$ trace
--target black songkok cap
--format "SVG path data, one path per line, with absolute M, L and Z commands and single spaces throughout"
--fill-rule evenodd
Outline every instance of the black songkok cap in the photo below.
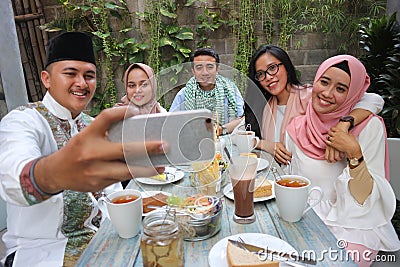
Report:
M 332 66 L 333 67 L 339 68 L 340 69 L 346 72 L 350 77 L 351 79 L 351 75 L 349 67 L 347 60 L 345 60 Z
M 52 63 L 59 61 L 68 60 L 74 60 L 87 62 L 91 63 L 96 64 L 95 59 L 93 47 L 92 40 L 90 36 L 84 33 L 80 32 L 67 32 L 59 35 L 49 40 L 46 52 L 46 67 Z

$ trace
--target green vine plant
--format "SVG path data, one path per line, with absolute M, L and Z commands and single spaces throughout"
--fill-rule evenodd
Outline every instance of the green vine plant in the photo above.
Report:
M 212 8 L 207 0 L 163 0 L 145 0 L 146 7 L 144 13 L 130 12 L 125 0 L 57 0 L 64 8 L 65 14 L 51 22 L 41 25 L 41 29 L 51 32 L 60 30 L 73 31 L 79 30 L 92 33 L 99 61 L 98 69 L 99 75 L 97 91 L 92 104 L 91 114 L 95 116 L 103 109 L 114 105 L 118 90 L 116 81 L 120 81 L 122 77 L 115 77 L 119 70 L 134 62 L 142 62 L 152 66 L 156 73 L 166 70 L 174 72 L 170 80 L 171 85 L 178 84 L 181 70 L 179 64 L 189 61 L 192 46 L 212 46 L 211 35 L 223 27 L 231 27 L 234 38 L 234 68 L 247 75 L 248 63 L 255 49 L 256 43 L 275 43 L 286 49 L 302 47 L 299 40 L 291 44 L 292 36 L 299 33 L 318 32 L 336 35 L 342 52 L 347 52 L 353 45 L 358 52 L 358 32 L 360 22 L 375 18 L 384 12 L 386 1 L 362 0 L 347 1 L 339 0 L 316 1 L 312 0 L 278 0 L 274 1 L 264 0 L 236 0 L 230 1 L 214 0 Z M 199 23 L 195 25 L 183 26 L 179 24 L 178 14 L 182 8 L 198 8 L 202 9 L 199 16 Z M 245 86 L 239 82 L 238 86 L 243 91 Z M 165 92 L 159 92 L 162 96 Z
M 254 4 L 252 0 L 240 0 L 236 2 L 236 10 L 238 10 L 238 25 L 233 28 L 233 33 L 236 39 L 235 49 L 234 54 L 234 68 L 243 74 L 247 74 L 248 68 L 248 64 L 251 58 L 254 51 L 255 38 L 254 35 L 254 13 L 253 6 Z M 237 85 L 242 94 L 244 94 L 246 89 L 246 85 L 247 79 L 240 79 L 235 81 Z
M 165 72 L 162 74 L 166 75 L 165 71 L 175 71 L 174 75 L 170 75 L 170 85 L 171 87 L 177 84 L 179 80 L 179 74 L 183 69 L 178 65 L 189 61 L 192 50 L 189 46 L 188 42 L 194 39 L 192 28 L 178 26 L 177 17 L 177 6 L 175 2 L 170 0 L 164 1 L 148 0 L 145 12 L 136 12 L 136 15 L 143 20 L 148 27 L 149 31 L 150 50 L 148 53 L 149 65 L 154 69 L 156 73 Z M 165 92 L 158 90 L 158 98 L 161 105 L 168 108 L 168 104 L 165 100 Z M 169 67 L 174 66 L 174 68 Z
M 156 1 L 147 1 L 146 7 L 146 11 L 144 17 L 146 17 L 149 30 L 149 36 L 150 46 L 148 54 L 148 64 L 153 68 L 155 73 L 158 73 L 160 69 L 160 53 L 159 46 L 161 34 L 161 18 L 162 20 L 161 11 L 161 5 L 160 1 Z
M 274 43 L 272 38 L 274 34 L 273 12 L 274 8 L 274 2 L 269 0 L 260 0 L 256 1 L 255 6 L 256 17 L 261 23 L 263 39 L 263 43 L 270 44 Z
M 207 5 L 204 5 L 202 14 L 198 15 L 199 24 L 196 27 L 197 40 L 197 44 L 196 47 L 210 47 L 211 45 L 208 41 L 210 37 L 211 34 L 222 27 L 223 25 L 227 24 L 228 21 L 223 19 L 221 15 L 221 11 L 217 12 L 218 11 L 213 11 L 208 8 Z
M 338 51 L 342 52 L 346 52 L 350 50 L 356 51 L 358 48 L 359 35 L 358 37 L 359 24 L 368 17 L 375 18 L 383 14 L 385 9 L 386 1 L 360 0 L 351 1 L 339 0 L 316 1 L 314 0 L 278 0 L 274 1 L 262 0 L 257 0 L 254 6 L 257 19 L 262 21 L 263 29 L 263 43 L 274 43 L 285 49 L 296 48 L 302 47 L 298 40 L 291 44 L 292 37 L 296 34 L 300 33 L 315 32 L 320 32 L 333 35 L 335 39 L 342 40 L 339 45 Z

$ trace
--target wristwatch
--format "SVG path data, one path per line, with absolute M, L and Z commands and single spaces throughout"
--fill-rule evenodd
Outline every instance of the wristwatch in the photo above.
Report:
M 348 161 L 350 169 L 353 169 L 357 167 L 362 163 L 364 159 L 362 155 L 360 158 L 354 158 L 348 159 Z
M 350 122 L 350 127 L 348 129 L 349 132 L 354 126 L 354 117 L 349 115 L 345 116 L 343 116 L 338 120 L 341 122 Z
M 227 128 L 223 125 L 221 125 L 222 131 L 222 135 L 224 135 L 228 134 L 228 132 Z

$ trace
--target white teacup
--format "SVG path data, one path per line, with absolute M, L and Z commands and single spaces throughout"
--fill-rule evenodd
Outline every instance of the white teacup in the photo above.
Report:
M 278 181 L 275 181 L 274 187 L 277 207 L 278 207 L 279 215 L 281 218 L 289 222 L 296 222 L 300 220 L 305 213 L 315 206 L 321 201 L 323 196 L 323 192 L 321 188 L 316 186 L 311 188 L 311 183 L 309 179 L 298 175 L 282 175 Z M 318 199 L 312 201 L 311 206 L 306 208 L 310 195 L 312 191 L 317 191 L 319 196 Z M 296 181 L 300 181 L 297 185 L 300 183 L 304 183 L 304 185 L 296 187 L 281 185 L 283 181 L 284 182 L 290 180 L 295 182 L 291 182 L 292 186 L 296 185 Z
M 121 191 L 117 191 L 107 195 L 108 200 L 102 198 L 100 202 L 106 203 L 107 211 L 112 224 L 115 228 L 121 238 L 130 238 L 135 236 L 139 233 L 142 220 L 143 209 L 142 202 L 142 197 L 140 191 L 132 189 L 126 189 Z M 136 198 L 135 200 L 123 203 L 117 203 L 118 198 L 122 198 L 119 202 L 123 202 L 127 200 L 122 200 L 127 196 L 133 196 Z M 103 203 L 98 203 L 101 205 Z M 108 201 L 111 200 L 112 202 Z
M 255 132 L 253 131 L 239 131 L 234 135 L 233 139 L 233 143 L 238 147 L 239 153 L 248 153 L 252 151 L 252 150 L 256 148 L 260 141 L 259 137 L 255 136 Z

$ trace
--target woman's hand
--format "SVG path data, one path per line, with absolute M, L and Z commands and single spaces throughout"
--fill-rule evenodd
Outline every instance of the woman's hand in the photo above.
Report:
M 292 153 L 289 152 L 283 144 L 279 142 L 275 142 L 274 145 L 274 154 L 273 154 L 276 161 L 281 164 L 287 165 L 289 161 L 290 161 L 292 157 Z
M 327 146 L 334 149 L 339 152 L 341 158 L 347 155 L 348 158 L 356 157 L 362 155 L 362 151 L 357 139 L 350 133 L 344 131 L 334 126 L 328 133 L 327 138 L 325 142 Z M 330 162 L 336 162 L 334 161 L 329 161 L 327 157 L 326 158 L 327 153 L 325 153 L 325 158 Z
M 281 142 L 270 142 L 266 140 L 262 139 L 261 139 L 257 147 L 257 148 L 265 151 L 274 156 L 275 159 L 278 163 L 287 165 L 289 163 L 287 162 L 291 160 L 292 155 Z
M 327 145 L 325 152 L 325 158 L 328 162 L 333 163 L 340 161 L 345 157 L 345 153 L 339 151 L 333 147 Z

